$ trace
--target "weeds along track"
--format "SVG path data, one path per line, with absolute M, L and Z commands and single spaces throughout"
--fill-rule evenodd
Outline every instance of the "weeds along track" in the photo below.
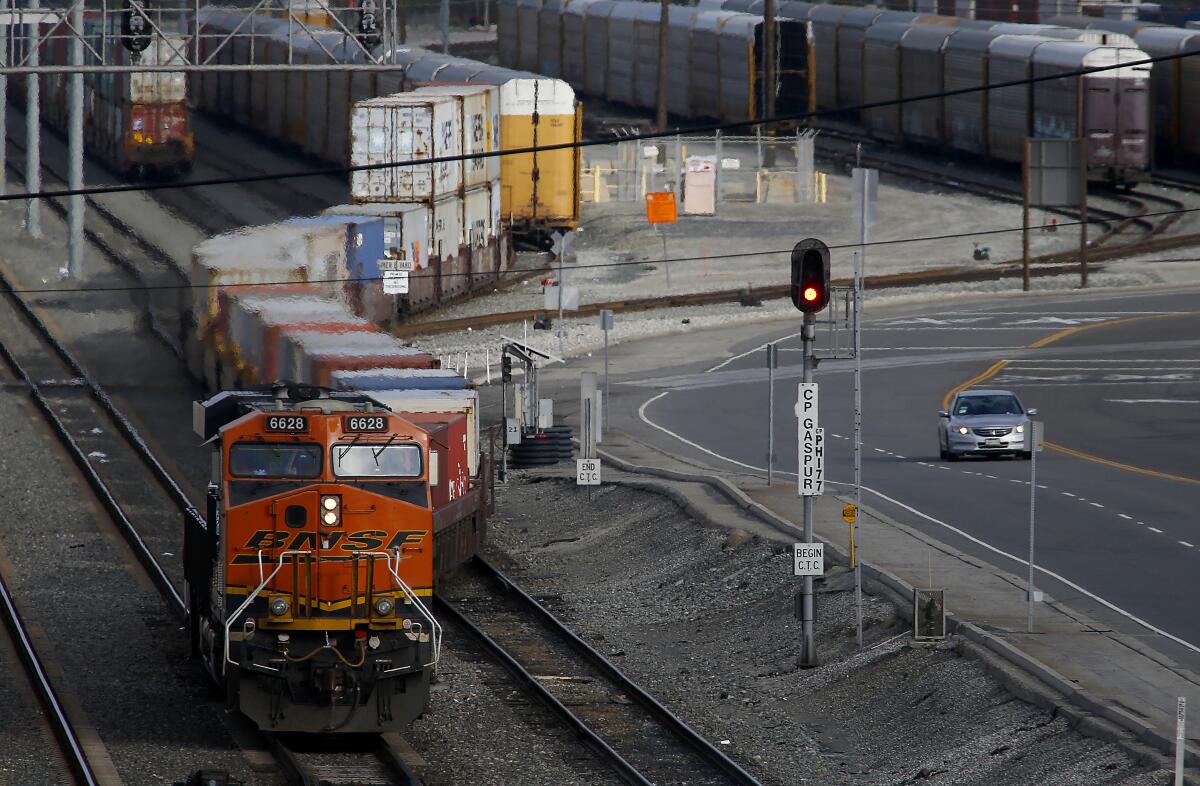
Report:
M 684 783 L 700 786 L 725 784 L 758 785 L 756 779 L 650 695 L 495 567 L 478 557 L 464 567 L 456 598 L 437 597 L 444 618 L 470 634 L 521 684 L 567 725 L 623 782 L 642 785 Z

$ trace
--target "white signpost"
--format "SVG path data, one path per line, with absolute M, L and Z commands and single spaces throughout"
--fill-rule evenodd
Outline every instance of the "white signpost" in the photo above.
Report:
M 584 486 L 597 486 L 601 485 L 601 463 L 600 459 L 594 458 L 585 458 L 583 459 L 577 459 L 577 485 Z
M 794 563 L 794 576 L 822 576 L 824 572 L 823 543 L 794 543 L 793 549 Z
M 817 496 L 823 494 L 824 486 L 824 440 L 823 429 L 818 427 L 818 383 L 798 383 L 799 390 L 795 413 L 798 419 L 798 434 L 800 462 L 798 483 L 800 496 Z

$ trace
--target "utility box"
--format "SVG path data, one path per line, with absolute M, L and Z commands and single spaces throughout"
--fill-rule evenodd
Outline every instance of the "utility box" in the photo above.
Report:
M 714 215 L 716 194 L 716 158 L 696 156 L 688 158 L 685 165 L 683 211 L 683 215 Z

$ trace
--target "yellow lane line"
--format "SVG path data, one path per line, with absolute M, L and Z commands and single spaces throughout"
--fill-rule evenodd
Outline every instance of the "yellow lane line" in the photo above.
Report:
M 1168 473 L 1118 462 L 1051 442 L 1043 442 L 1045 447 L 1060 453 L 1091 462 L 1141 475 L 1190 484 L 1200 485 L 1200 479 Z M 1064 329 L 1029 344 L 1027 348 L 1034 349 L 1041 348 L 1067 337 L 1086 331 L 1144 320 L 1168 318 L 1200 316 L 1200 311 L 1190 311 L 1134 316 L 1081 325 Z M 980 374 L 956 386 L 947 392 L 943 400 L 942 409 L 948 409 L 950 400 L 955 394 L 989 379 L 1010 363 L 1007 359 L 997 362 Z
M 1134 473 L 1162 479 L 1196 485 L 1200 485 L 1200 479 L 1176 475 L 1118 462 L 1047 441 L 1042 444 L 1048 449 L 1077 458 Z
M 943 410 L 948 409 L 951 398 L 956 394 L 988 379 L 993 376 L 1010 363 L 1010 360 L 999 360 L 982 373 L 956 386 L 948 391 L 943 398 L 942 407 Z

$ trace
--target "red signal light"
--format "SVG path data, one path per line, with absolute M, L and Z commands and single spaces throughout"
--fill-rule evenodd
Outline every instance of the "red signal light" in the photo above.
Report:
M 817 300 L 819 296 L 818 290 L 814 287 L 808 287 L 803 290 L 803 299 L 808 302 L 813 302 Z

